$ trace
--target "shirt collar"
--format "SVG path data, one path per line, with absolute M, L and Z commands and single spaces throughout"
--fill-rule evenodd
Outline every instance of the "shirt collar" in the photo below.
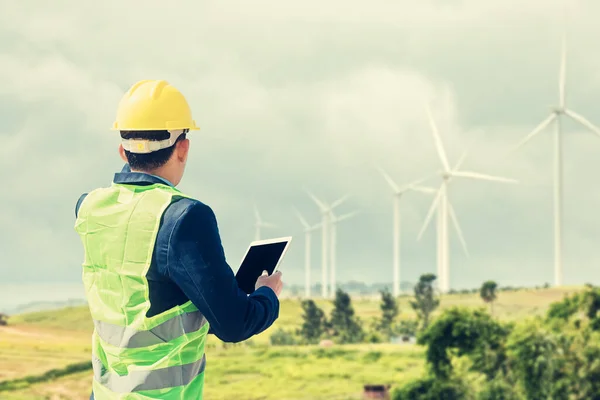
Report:
M 117 184 L 129 184 L 146 185 L 150 185 L 158 183 L 173 187 L 175 186 L 172 183 L 165 179 L 161 177 L 151 174 L 143 172 L 132 172 L 129 165 L 126 163 L 120 173 L 115 173 L 113 182 Z

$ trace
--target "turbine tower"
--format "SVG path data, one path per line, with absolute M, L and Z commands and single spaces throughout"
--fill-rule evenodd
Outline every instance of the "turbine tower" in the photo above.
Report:
M 327 273 L 329 254 L 328 256 L 329 236 L 329 230 L 331 211 L 335 208 L 340 205 L 348 199 L 349 195 L 346 195 L 340 198 L 330 205 L 328 205 L 317 198 L 313 193 L 306 189 L 305 190 L 310 198 L 315 202 L 321 212 L 322 218 L 321 226 L 322 232 L 322 250 L 321 254 L 322 258 L 322 297 L 327 299 L 328 295 Z
M 337 235 L 337 223 L 346 220 L 355 216 L 358 212 L 356 211 L 342 215 L 338 217 L 330 210 L 331 233 L 330 231 L 331 236 L 330 273 L 330 285 L 329 296 L 334 297 L 337 289 L 336 280 L 336 257 Z
M 297 209 L 294 210 L 299 220 L 303 226 L 305 235 L 305 298 L 310 300 L 311 296 L 311 236 L 312 232 L 321 226 L 321 222 L 312 226 L 311 226 Z
M 582 126 L 588 129 L 596 135 L 600 136 L 600 129 L 581 115 L 566 107 L 566 35 L 563 35 L 560 67 L 559 74 L 559 93 L 558 106 L 553 107 L 549 116 L 544 120 L 515 146 L 514 151 L 518 149 L 547 127 L 553 122 L 555 123 L 554 138 L 554 166 L 553 170 L 554 214 L 554 278 L 555 286 L 561 286 L 563 282 L 562 255 L 562 200 L 563 196 L 562 189 L 563 172 L 562 147 L 562 135 L 561 120 L 563 116 L 567 116 Z
M 387 172 L 377 165 L 376 167 L 393 191 L 393 296 L 396 297 L 400 295 L 400 282 L 401 278 L 400 271 L 400 258 L 401 224 L 400 202 L 403 195 L 410 190 L 425 193 L 435 193 L 435 189 L 418 186 L 417 185 L 429 178 L 423 178 L 401 187 L 393 180 Z
M 466 158 L 467 152 L 465 151 L 453 169 L 449 163 L 435 122 L 428 105 L 426 108 L 437 152 L 441 162 L 443 169 L 440 173 L 442 182 L 433 201 L 418 237 L 420 239 L 433 215 L 439 205 L 439 221 L 440 233 L 439 240 L 442 242 L 438 248 L 439 272 L 441 273 L 440 280 L 440 291 L 444 293 L 448 292 L 450 288 L 449 281 L 449 248 L 448 225 L 448 218 L 451 218 L 457 231 L 464 250 L 466 251 L 466 245 L 460 228 L 454 212 L 448 200 L 448 186 L 452 178 L 458 177 L 509 183 L 518 183 L 513 179 L 493 176 L 471 171 L 462 171 L 459 169 Z
M 441 292 L 444 286 L 445 288 L 444 281 L 449 282 L 449 275 L 444 270 L 444 266 L 443 262 L 444 258 L 442 247 L 444 242 L 442 232 L 442 219 L 441 202 L 439 202 L 436 211 L 436 245 L 437 267 L 437 273 L 436 273 L 438 289 Z M 446 198 L 448 205 L 449 216 L 451 219 L 465 255 L 469 258 L 469 254 L 466 243 L 459 224 L 453 207 L 449 200 Z M 428 187 L 421 187 L 421 192 L 429 194 L 436 194 L 438 190 Z
M 255 220 L 255 240 L 257 241 L 261 239 L 261 228 L 274 228 L 277 226 L 273 224 L 268 222 L 263 221 L 258 210 L 257 206 L 255 204 L 254 208 Z

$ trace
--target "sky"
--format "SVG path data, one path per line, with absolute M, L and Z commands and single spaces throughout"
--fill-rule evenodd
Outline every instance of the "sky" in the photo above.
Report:
M 313 223 L 321 217 L 303 187 L 330 203 L 347 193 L 352 197 L 338 209 L 340 214 L 356 210 L 360 213 L 338 226 L 338 279 L 385 283 L 392 278 L 392 195 L 389 187 L 372 165 L 381 164 L 400 185 L 434 173 L 441 168 L 423 104 L 430 104 L 451 164 L 455 163 L 469 143 L 474 143 L 462 168 L 518 179 L 517 185 L 459 179 L 451 182 L 450 197 L 469 249 L 468 258 L 462 251 L 454 231 L 450 229 L 450 279 L 452 288 L 473 287 L 490 278 L 502 285 L 537 285 L 552 281 L 552 134 L 548 129 L 518 151 L 507 156 L 507 151 L 546 117 L 558 100 L 558 74 L 563 27 L 567 33 L 567 105 L 600 126 L 600 28 L 594 16 L 600 15 L 599 1 L 520 0 L 378 0 L 354 2 L 308 0 L 294 3 L 269 0 L 170 1 L 78 1 L 0 0 L 0 179 L 4 183 L 0 200 L 0 281 L 34 297 L 46 295 L 34 285 L 80 285 L 83 250 L 73 227 L 75 202 L 82 193 L 109 184 L 122 164 L 117 152 L 119 138 L 111 129 L 120 96 L 137 80 L 163 78 L 185 93 L 201 130 L 191 134 L 191 153 L 181 190 L 211 206 L 216 214 L 228 262 L 235 270 L 254 235 L 253 206 L 255 201 L 264 219 L 279 226 L 262 232 L 264 237 L 295 236 L 281 269 L 288 284 L 303 282 L 304 246 L 302 228 L 291 210 L 295 206 Z M 600 216 L 597 210 L 600 194 L 596 170 L 600 168 L 600 138 L 567 120 L 564 125 L 564 278 L 565 284 L 600 283 Z M 432 199 L 427 194 L 409 193 L 402 200 L 402 281 L 416 281 L 421 273 L 435 272 L 435 230 L 431 225 L 419 242 L 416 238 Z M 314 284 L 320 276 L 320 235 L 313 235 L 312 273 Z M 426 183 L 437 189 L 441 180 L 435 177 Z

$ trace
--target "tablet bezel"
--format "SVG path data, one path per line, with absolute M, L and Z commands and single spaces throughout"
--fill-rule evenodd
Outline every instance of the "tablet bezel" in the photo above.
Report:
M 281 237 L 277 238 L 260 240 L 251 242 L 248 247 L 242 258 L 236 271 L 236 276 L 251 248 L 255 246 L 265 245 L 270 244 L 277 243 L 286 242 L 286 245 L 283 250 L 273 270 L 273 274 L 278 270 L 282 260 L 286 253 L 292 240 L 292 236 L 285 237 Z

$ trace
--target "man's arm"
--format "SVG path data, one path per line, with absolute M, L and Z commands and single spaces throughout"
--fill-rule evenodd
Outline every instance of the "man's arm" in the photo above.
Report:
M 226 261 L 218 229 L 216 218 L 211 208 L 199 202 L 191 202 L 185 199 L 173 204 L 170 208 L 176 205 L 176 222 L 172 225 L 166 257 L 167 263 L 167 274 L 180 288 L 198 309 L 204 314 L 211 326 L 211 332 L 225 342 L 237 342 L 245 340 L 267 329 L 278 318 L 279 308 L 279 301 L 273 290 L 267 287 L 261 287 L 249 296 L 239 288 L 233 272 Z M 187 207 L 181 207 L 178 203 L 187 204 Z
M 87 194 L 86 192 L 85 194 L 81 195 L 76 204 L 75 211 L 75 216 L 77 219 L 78 212 L 81 205 L 84 199 L 86 198 Z

